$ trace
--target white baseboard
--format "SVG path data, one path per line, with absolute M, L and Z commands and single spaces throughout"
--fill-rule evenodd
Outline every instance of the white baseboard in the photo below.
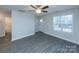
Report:
M 72 40 L 62 37 L 52 34 L 46 32 L 42 32 L 48 35 L 57 37 L 64 40 L 74 43 L 79 45 L 79 42 Z
M 34 33 L 27 35 L 15 38 L 12 38 L 12 41 L 18 40 L 22 38 L 30 36 L 36 34 Z

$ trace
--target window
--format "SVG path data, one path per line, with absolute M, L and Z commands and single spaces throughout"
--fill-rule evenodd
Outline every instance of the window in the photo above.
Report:
M 62 16 L 54 16 L 53 19 L 54 30 L 62 31 L 67 32 L 72 32 L 72 15 L 66 15 Z

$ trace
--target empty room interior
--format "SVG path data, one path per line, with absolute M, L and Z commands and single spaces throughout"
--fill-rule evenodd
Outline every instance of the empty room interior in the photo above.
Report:
M 0 53 L 79 53 L 79 5 L 0 5 Z

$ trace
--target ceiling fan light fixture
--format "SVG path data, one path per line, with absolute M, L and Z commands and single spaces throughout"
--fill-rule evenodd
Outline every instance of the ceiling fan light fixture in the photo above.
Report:
M 41 13 L 42 12 L 40 8 L 39 7 L 36 11 L 36 13 Z

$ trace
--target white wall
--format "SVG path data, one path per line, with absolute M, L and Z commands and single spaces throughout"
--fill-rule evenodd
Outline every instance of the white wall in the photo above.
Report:
M 39 30 L 39 17 L 37 16 L 35 16 L 35 32 L 38 32 Z
M 34 30 L 34 15 L 28 13 L 24 13 L 16 11 L 12 11 L 12 39 L 13 41 L 21 38 L 26 37 L 30 35 L 33 35 L 35 31 Z
M 67 10 L 65 11 L 57 12 L 46 15 L 42 16 L 41 18 L 43 19 L 43 23 L 40 23 L 40 31 L 41 31 L 47 34 L 61 38 L 65 40 L 67 40 L 71 42 L 73 42 L 79 44 L 79 9 L 77 8 L 75 9 Z M 66 15 L 67 14 L 72 14 L 73 16 L 73 33 L 60 32 L 53 30 L 53 16 L 60 15 Z

